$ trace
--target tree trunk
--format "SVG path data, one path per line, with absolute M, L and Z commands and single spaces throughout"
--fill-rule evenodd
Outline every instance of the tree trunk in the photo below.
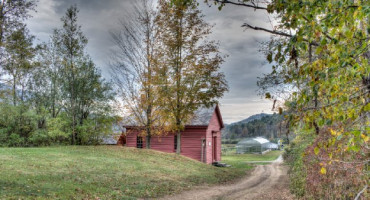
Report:
M 179 156 L 181 153 L 181 134 L 180 129 L 177 133 L 177 147 L 176 152 Z
M 150 149 L 151 147 L 151 137 L 152 136 L 148 135 L 146 137 L 146 149 Z
M 12 87 L 13 91 L 12 90 L 13 94 L 13 105 L 16 106 L 16 100 L 17 96 L 16 91 L 16 77 L 17 76 L 13 75 L 13 89 Z

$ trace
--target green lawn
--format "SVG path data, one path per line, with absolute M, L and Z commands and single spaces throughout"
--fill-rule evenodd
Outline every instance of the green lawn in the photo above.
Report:
M 65 147 L 29 148 L 0 148 L 0 199 L 126 199 L 130 199 L 152 197 L 156 197 L 179 192 L 185 189 L 189 189 L 196 185 L 204 184 L 216 184 L 229 181 L 244 175 L 246 170 L 252 167 L 248 165 L 237 165 L 231 168 L 218 168 L 195 161 L 184 157 L 147 150 L 112 146 L 92 146 L 80 147 L 69 146 Z M 240 162 L 230 156 L 222 159 L 229 160 L 231 164 Z
M 272 161 L 278 158 L 282 153 L 282 151 L 270 151 L 265 154 L 261 155 L 262 154 L 233 154 L 223 155 L 222 158 L 222 162 L 229 164 L 233 166 L 233 168 L 237 168 L 241 169 L 246 167 L 246 165 L 249 169 L 251 167 L 245 162 L 256 161 Z M 264 163 L 260 163 L 258 164 L 262 164 Z

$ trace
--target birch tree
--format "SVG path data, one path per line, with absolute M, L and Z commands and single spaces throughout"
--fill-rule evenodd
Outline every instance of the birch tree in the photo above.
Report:
M 138 126 L 146 138 L 146 148 L 150 148 L 150 143 L 152 135 L 158 135 L 162 133 L 163 122 L 158 113 L 160 108 L 157 102 L 158 98 L 155 83 L 155 78 L 157 75 L 155 71 L 155 66 L 159 64 L 157 60 L 159 44 L 158 37 L 159 30 L 155 20 L 157 13 L 154 8 L 154 3 L 150 0 L 140 0 L 133 4 L 133 10 L 124 18 L 120 20 L 120 29 L 117 31 L 111 31 L 112 40 L 116 43 L 111 64 L 111 72 L 118 94 L 125 106 L 127 116 L 124 123 Z

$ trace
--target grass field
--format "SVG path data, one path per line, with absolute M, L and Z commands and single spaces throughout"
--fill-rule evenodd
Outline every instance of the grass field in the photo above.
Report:
M 276 159 L 281 155 L 282 151 L 271 151 L 262 155 L 260 154 L 233 154 L 223 155 L 222 158 L 222 162 L 224 162 L 233 166 L 233 167 L 241 169 L 246 167 L 247 165 L 248 169 L 250 166 L 245 162 L 256 161 L 272 161 Z M 263 163 L 258 163 L 261 164 L 265 164 Z
M 179 192 L 201 184 L 217 184 L 243 177 L 246 171 L 253 168 L 252 165 L 245 164 L 245 161 L 258 160 L 273 160 L 278 156 L 276 152 L 270 152 L 264 155 L 256 155 L 248 154 L 223 156 L 222 160 L 233 166 L 229 168 L 219 168 L 208 165 L 180 156 L 148 150 L 110 146 L 88 146 L 82 147 L 69 146 L 65 147 L 29 148 L 0 148 L 0 199 L 130 199 L 156 197 Z
M 134 199 L 140 197 L 156 197 L 179 192 L 185 189 L 189 189 L 196 185 L 204 184 L 216 184 L 228 181 L 245 175 L 246 168 L 250 170 L 250 166 L 227 168 L 218 168 L 195 161 L 184 157 L 147 150 L 142 150 L 122 147 L 94 146 L 79 147 L 70 146 L 66 147 L 28 148 L 0 148 L 0 199 L 126 199 Z

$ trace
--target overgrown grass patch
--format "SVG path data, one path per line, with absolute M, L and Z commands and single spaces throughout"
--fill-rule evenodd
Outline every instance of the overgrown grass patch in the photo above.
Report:
M 190 189 L 194 186 L 202 184 L 217 184 L 229 181 L 244 175 L 247 168 L 219 168 L 208 165 L 180 156 L 150 150 L 110 146 L 88 146 L 82 147 L 68 146 L 66 147 L 28 148 L 0 148 L 0 199 L 93 199 L 97 198 L 104 199 L 128 199 L 156 197 L 179 192 L 186 189 Z

